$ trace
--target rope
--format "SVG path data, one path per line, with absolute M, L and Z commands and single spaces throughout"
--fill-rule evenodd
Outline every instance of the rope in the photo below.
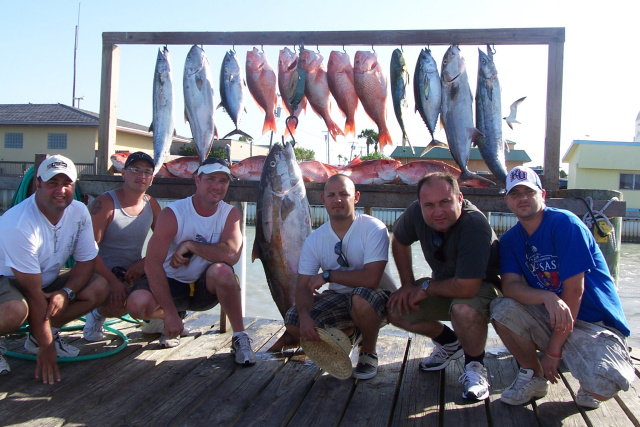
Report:
M 601 210 L 593 210 L 593 202 L 592 198 L 588 196 L 587 198 L 577 197 L 584 202 L 587 208 L 588 212 L 584 215 L 582 219 L 586 226 L 591 229 L 595 226 L 599 235 L 602 237 L 606 237 L 609 233 L 605 233 L 600 227 L 598 218 L 605 221 L 611 229 L 611 237 L 613 249 L 615 252 L 617 249 L 617 241 L 614 227 L 607 216 L 603 213 L 610 205 L 612 202 L 620 200 L 616 197 L 613 197 L 605 204 Z

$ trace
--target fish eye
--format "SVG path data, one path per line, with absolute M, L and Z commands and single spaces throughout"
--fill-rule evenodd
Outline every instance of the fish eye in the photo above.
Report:
M 275 167 L 276 166 L 276 162 L 275 161 L 271 161 L 270 164 L 271 167 Z

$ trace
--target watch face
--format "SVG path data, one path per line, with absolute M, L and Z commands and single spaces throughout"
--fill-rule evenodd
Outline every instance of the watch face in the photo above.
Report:
M 325 281 L 329 281 L 330 273 L 330 271 L 324 271 L 322 276 Z

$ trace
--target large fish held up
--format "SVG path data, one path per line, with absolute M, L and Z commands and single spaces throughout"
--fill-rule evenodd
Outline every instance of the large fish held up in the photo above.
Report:
M 358 97 L 355 89 L 353 68 L 351 64 L 349 56 L 346 52 L 332 51 L 330 54 L 327 67 L 327 75 L 329 88 L 340 109 L 344 114 L 346 118 L 344 132 L 345 136 L 351 135 L 356 137 L 355 122 L 355 114 L 358 104 Z
M 476 95 L 476 127 L 484 136 L 479 138 L 476 143 L 483 158 L 489 169 L 502 184 L 506 184 L 507 171 L 504 152 L 506 144 L 502 137 L 501 98 L 501 90 L 497 70 L 493 61 L 493 53 L 488 45 L 488 55 L 479 49 L 479 62 Z
M 426 146 L 420 155 L 421 157 L 431 149 L 438 146 L 445 146 L 447 145 L 439 141 L 435 140 L 434 135 L 440 114 L 442 94 L 442 85 L 438 70 L 437 64 L 431 54 L 430 50 L 425 48 L 421 52 L 417 61 L 414 76 L 414 94 L 416 111 L 420 114 L 431 135 L 431 142 Z
M 286 47 L 284 49 L 280 50 L 278 64 L 278 85 L 281 98 L 289 116 L 299 117 L 302 111 L 306 110 L 307 100 L 304 95 L 294 111 L 292 106 L 287 98 L 287 89 L 291 76 L 298 65 L 298 57 L 297 53 L 293 52 Z M 285 138 L 290 133 L 288 127 L 285 130 Z M 295 135 L 295 127 L 291 126 L 291 133 Z
M 387 128 L 386 119 L 387 79 L 383 72 L 381 64 L 377 61 L 377 54 L 374 52 L 362 51 L 357 51 L 354 60 L 354 80 L 356 91 L 365 111 L 378 127 L 378 132 L 380 149 L 381 153 L 385 146 L 393 144 L 391 136 Z
M 185 107 L 185 120 L 189 122 L 194 142 L 198 152 L 198 157 L 201 163 L 207 158 L 213 144 L 214 138 L 218 137 L 214 119 L 214 96 L 213 81 L 208 60 L 203 49 L 194 44 L 188 53 L 185 63 L 183 78 L 183 87 Z
M 475 128 L 473 120 L 473 98 L 469 84 L 464 58 L 461 56 L 459 46 L 453 45 L 446 52 L 443 58 L 441 73 L 442 91 L 441 117 L 452 156 L 460 168 L 461 172 L 459 180 L 464 181 L 471 179 L 485 179 L 470 172 L 467 168 L 471 144 L 484 135 Z
M 154 158 L 154 174 L 155 176 L 163 165 L 166 157 L 169 153 L 175 131 L 173 117 L 174 110 L 173 87 L 172 77 L 169 52 L 166 46 L 159 49 L 155 68 L 153 84 L 153 120 L 149 129 L 153 134 Z
M 406 148 L 407 142 L 411 148 L 412 154 L 414 151 L 406 132 L 403 115 L 404 110 L 406 110 L 408 104 L 406 98 L 406 91 L 409 81 L 409 75 L 403 54 L 400 49 L 395 49 L 392 53 L 390 68 L 390 80 L 392 100 L 394 111 L 402 132 L 402 140 L 403 152 Z
M 221 102 L 218 107 L 222 106 L 229 115 L 235 125 L 235 129 L 222 138 L 225 139 L 232 135 L 239 134 L 251 139 L 252 137 L 238 128 L 243 114 L 246 113 L 244 97 L 244 90 L 246 83 L 243 78 L 241 69 L 234 51 L 230 49 L 225 55 L 221 68 L 220 75 L 220 92 Z
M 310 209 L 301 173 L 291 144 L 287 142 L 284 146 L 275 143 L 265 160 L 259 186 L 259 193 L 256 209 L 256 236 L 254 244 L 252 260 L 261 259 L 271 294 L 283 318 L 289 308 L 293 306 L 298 273 L 299 258 L 304 241 L 311 232 L 311 218 Z M 296 341 L 286 333 L 271 349 L 279 350 Z
M 247 85 L 252 96 L 261 109 L 265 114 L 265 120 L 263 126 L 262 133 L 264 134 L 269 131 L 276 132 L 275 110 L 277 103 L 277 99 L 276 88 L 277 84 L 276 79 L 276 74 L 268 62 L 264 53 L 255 48 L 247 52 L 246 61 L 246 65 Z
M 305 87 L 304 92 L 312 108 L 324 121 L 331 136 L 335 142 L 337 135 L 345 135 L 339 127 L 332 119 L 330 113 L 330 92 L 327 75 L 323 65 L 323 57 L 318 53 L 305 49 L 300 54 L 301 68 L 306 72 Z

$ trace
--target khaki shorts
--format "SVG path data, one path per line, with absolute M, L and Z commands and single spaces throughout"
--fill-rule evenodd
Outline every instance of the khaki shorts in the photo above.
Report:
M 609 398 L 621 390 L 627 391 L 635 376 L 628 351 L 626 338 L 613 328 L 607 328 L 601 323 L 592 323 L 576 320 L 573 331 L 567 339 L 562 349 L 562 359 L 570 371 L 585 390 Z M 544 305 L 525 305 L 509 298 L 499 298 L 491 304 L 491 319 L 500 323 L 521 337 L 534 342 L 538 350 L 545 352 L 553 330 L 550 324 L 549 314 Z
M 13 279 L 4 276 L 0 276 L 0 304 L 10 301 L 14 300 L 23 301 L 26 305 L 26 301 L 19 288 L 17 282 Z
M 500 290 L 492 283 L 483 281 L 480 288 L 474 297 L 469 299 L 455 298 L 428 297 L 419 303 L 419 309 L 415 310 L 411 309 L 408 313 L 403 313 L 402 318 L 407 322 L 412 324 L 430 321 L 449 321 L 451 308 L 457 304 L 465 304 L 470 306 L 482 314 L 488 324 L 490 316 L 489 308 L 492 301 L 501 296 Z M 419 286 L 429 278 L 422 278 L 416 281 L 416 286 Z

